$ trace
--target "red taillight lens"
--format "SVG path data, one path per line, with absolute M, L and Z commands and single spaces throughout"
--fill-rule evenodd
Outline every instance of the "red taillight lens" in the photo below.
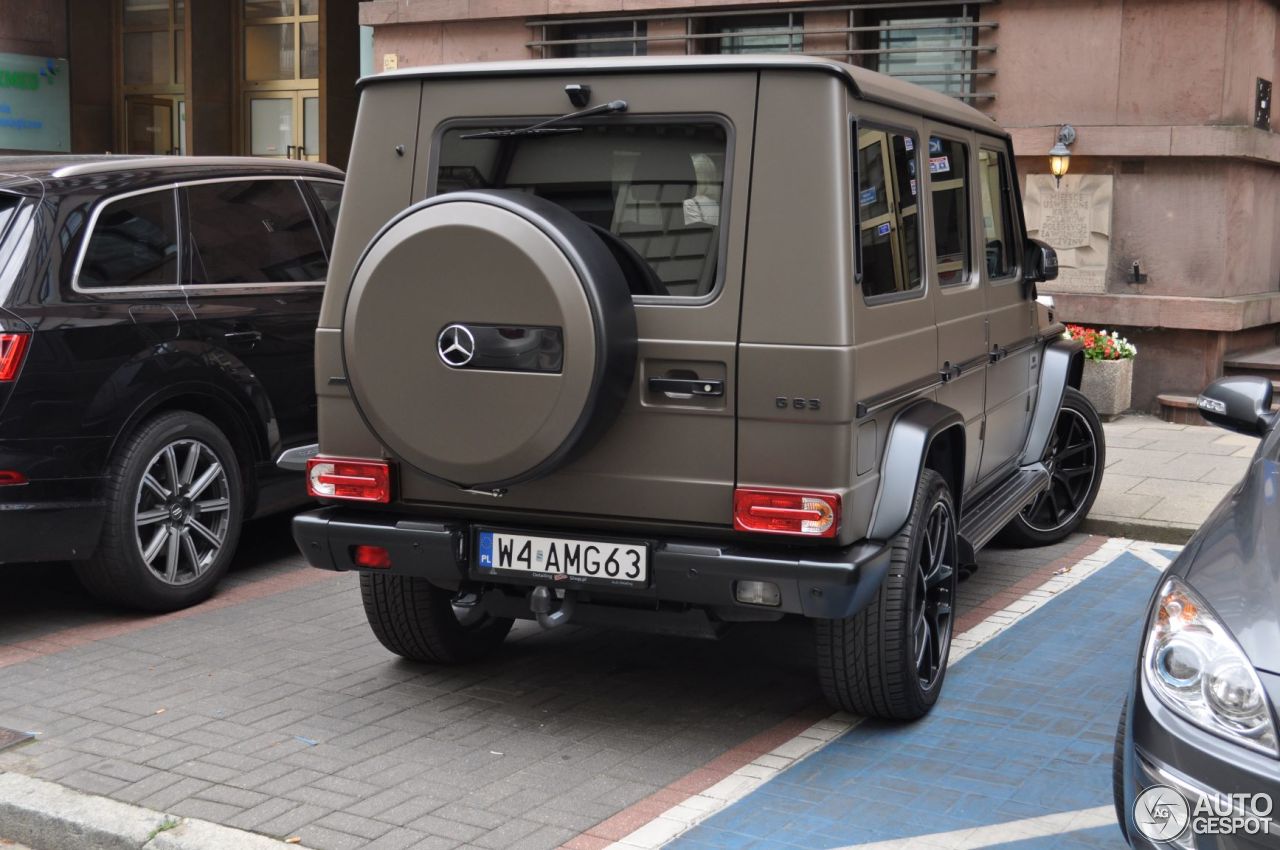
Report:
M 351 548 L 352 561 L 359 567 L 386 569 L 392 566 L 390 553 L 385 547 L 369 545 L 358 545 Z
M 734 496 L 734 520 L 735 530 L 826 538 L 835 537 L 838 531 L 841 500 L 837 494 L 784 490 L 760 489 L 736 489 Z
M 0 470 L 0 486 L 26 484 L 27 480 L 24 474 L 13 470 Z
M 386 503 L 390 501 L 390 470 L 388 462 L 321 457 L 310 458 L 307 465 L 307 479 L 308 493 L 317 498 Z
M 30 337 L 29 333 L 0 333 L 0 382 L 10 382 L 16 379 L 19 370 L 23 361 Z

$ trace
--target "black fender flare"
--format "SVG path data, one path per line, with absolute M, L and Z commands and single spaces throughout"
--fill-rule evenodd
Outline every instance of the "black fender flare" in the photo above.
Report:
M 880 484 L 866 537 L 873 540 L 888 540 L 909 521 L 917 484 L 925 466 L 931 446 L 941 436 L 954 427 L 960 430 L 960 446 L 963 453 L 964 421 L 962 415 L 954 409 L 931 400 L 919 400 L 901 410 L 890 425 L 880 472 Z M 960 506 L 962 493 L 957 491 L 953 495 L 958 510 Z M 959 465 L 962 479 L 964 466 L 962 454 Z
M 1078 388 L 1084 359 L 1082 342 L 1073 339 L 1059 338 L 1045 346 L 1042 356 L 1037 396 L 1025 446 L 1019 463 L 1024 466 L 1041 461 L 1068 386 Z

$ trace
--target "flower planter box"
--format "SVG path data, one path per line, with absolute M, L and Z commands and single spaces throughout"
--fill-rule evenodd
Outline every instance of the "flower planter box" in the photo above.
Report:
M 1116 360 L 1086 360 L 1083 372 L 1081 390 L 1092 403 L 1101 416 L 1113 417 L 1125 412 L 1130 407 L 1133 375 L 1133 357 Z

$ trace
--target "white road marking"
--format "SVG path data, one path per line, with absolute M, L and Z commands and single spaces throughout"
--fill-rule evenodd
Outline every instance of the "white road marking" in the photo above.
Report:
M 843 846 L 834 850 L 976 850 L 998 844 L 1035 838 L 1047 837 L 1080 830 L 1113 825 L 1116 817 L 1114 807 L 1109 805 L 1093 808 L 1052 814 L 980 827 L 871 843 Z
M 652 850 L 663 846 L 698 824 L 743 798 L 788 768 L 816 752 L 857 725 L 863 718 L 838 712 L 814 724 L 769 753 L 759 757 L 701 793 L 689 797 L 648 823 L 609 846 L 606 850 Z M 1124 553 L 1151 545 L 1123 538 L 1111 538 L 1094 552 L 1009 605 L 953 639 L 948 666 L 954 664 L 1058 595 L 1073 588 Z M 927 847 L 912 837 L 910 846 Z M 1148 550 L 1147 555 L 1157 559 L 1164 557 Z M 1153 563 L 1147 556 L 1139 554 L 1146 562 Z

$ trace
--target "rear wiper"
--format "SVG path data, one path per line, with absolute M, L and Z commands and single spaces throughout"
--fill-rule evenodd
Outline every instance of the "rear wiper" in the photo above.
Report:
M 594 107 L 556 117 L 525 127 L 491 130 L 461 135 L 460 139 L 489 139 L 560 134 L 582 132 L 582 127 L 560 127 L 550 126 L 564 122 L 599 115 L 626 111 L 629 105 L 623 100 L 615 100 Z

